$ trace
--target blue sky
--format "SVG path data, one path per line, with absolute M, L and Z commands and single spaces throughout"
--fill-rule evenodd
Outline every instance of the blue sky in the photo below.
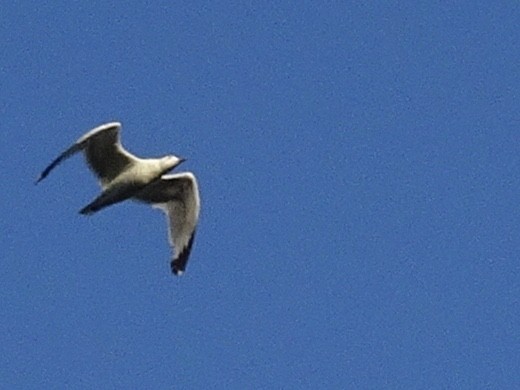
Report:
M 1 12 L 0 103 L 2 140 L 0 144 L 1 181 L 0 370 L 4 388 L 255 388 L 407 388 L 516 388 L 520 386 L 519 230 L 519 34 L 520 10 L 517 2 L 327 2 L 152 2 L 55 2 L 48 4 L 20 2 L 5 5 Z M 176 279 L 169 273 L 169 252 L 164 215 L 150 208 L 127 201 L 87 218 L 77 214 L 100 190 L 79 156 L 58 167 L 39 187 L 32 183 L 49 161 L 91 127 L 113 120 L 122 121 L 124 146 L 139 156 L 158 156 L 173 153 L 189 158 L 182 168 L 197 174 L 203 203 L 197 237 L 185 276 Z

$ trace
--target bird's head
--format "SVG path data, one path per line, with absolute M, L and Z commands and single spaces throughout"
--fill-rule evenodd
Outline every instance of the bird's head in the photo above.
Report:
M 169 155 L 164 157 L 161 159 L 161 165 L 163 173 L 166 173 L 170 171 L 179 165 L 187 159 L 173 155 Z

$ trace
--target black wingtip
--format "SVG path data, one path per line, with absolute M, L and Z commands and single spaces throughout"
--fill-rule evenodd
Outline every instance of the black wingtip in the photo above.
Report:
M 43 172 L 42 175 L 41 173 L 35 181 L 34 184 L 36 185 L 40 183 L 47 175 L 46 176 Z
M 179 276 L 180 276 L 184 273 L 186 265 L 186 263 L 184 260 L 183 262 L 181 258 L 179 258 L 172 261 L 171 262 L 171 270 L 174 275 Z
M 184 271 L 180 269 L 178 269 L 174 266 L 172 264 L 172 273 L 177 276 L 179 276 L 183 275 Z
M 195 231 L 194 231 L 187 245 L 177 258 L 171 261 L 171 270 L 174 275 L 179 276 L 183 274 L 185 270 L 194 240 L 195 236 Z
M 57 164 L 54 161 L 50 166 L 45 169 L 39 176 L 35 182 L 35 185 L 40 183 L 41 181 L 47 177 L 50 172 Z

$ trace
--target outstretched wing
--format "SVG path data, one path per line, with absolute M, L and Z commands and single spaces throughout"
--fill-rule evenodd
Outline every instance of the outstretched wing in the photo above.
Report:
M 200 210 L 200 201 L 197 181 L 194 175 L 189 172 L 167 175 L 162 176 L 160 180 L 150 185 L 136 197 L 138 200 L 153 204 L 154 207 L 161 208 L 167 215 L 169 227 L 169 240 L 174 252 L 171 264 L 172 272 L 177 275 L 183 273 L 187 264 L 193 243 Z
M 120 143 L 120 134 L 121 124 L 117 122 L 113 122 L 99 126 L 88 132 L 80 138 L 70 147 L 60 155 L 45 168 L 38 179 L 37 183 L 44 179 L 56 166 L 76 153 L 80 151 L 84 151 L 87 162 L 90 168 L 99 179 L 104 187 L 129 165 L 138 159 L 125 150 Z
M 138 159 L 122 147 L 120 140 L 120 134 L 121 124 L 117 122 L 113 122 L 98 127 L 92 130 L 79 139 L 76 143 L 85 144 L 85 156 L 88 164 L 93 173 L 97 176 L 104 186 L 111 181 L 130 165 Z
M 49 164 L 42 172 L 36 181 L 36 184 L 45 179 L 52 170 L 63 161 L 69 158 L 75 154 L 76 153 L 82 150 L 81 146 L 77 144 L 74 144 Z

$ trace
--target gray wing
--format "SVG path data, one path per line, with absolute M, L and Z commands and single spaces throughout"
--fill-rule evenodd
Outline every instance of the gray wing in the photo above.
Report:
M 167 215 L 169 227 L 169 239 L 170 243 L 173 247 L 174 252 L 171 264 L 172 272 L 177 275 L 184 272 L 190 253 L 193 243 L 200 210 L 200 199 L 197 181 L 194 175 L 189 172 L 167 175 L 162 176 L 160 180 L 150 185 L 136 197 L 138 200 L 153 204 L 154 206 L 162 209 Z
M 121 124 L 117 122 L 113 122 L 99 126 L 88 132 L 80 138 L 70 147 L 47 166 L 38 178 L 37 183 L 44 179 L 54 168 L 62 162 L 80 151 L 84 151 L 87 162 L 90 168 L 99 179 L 103 187 L 112 180 L 129 165 L 138 159 L 125 150 L 120 143 L 120 134 Z

